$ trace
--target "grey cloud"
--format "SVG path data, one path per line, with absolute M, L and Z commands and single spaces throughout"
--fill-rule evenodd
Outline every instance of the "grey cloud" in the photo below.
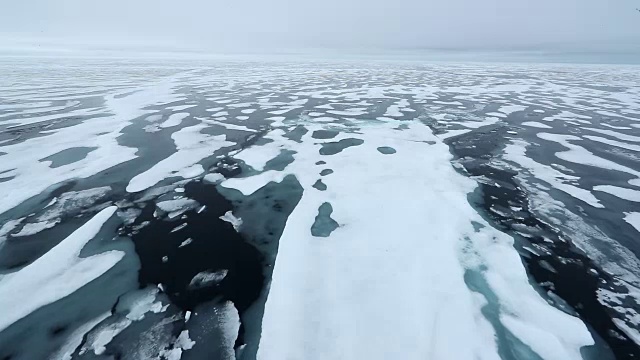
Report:
M 156 0 L 122 0 L 100 1 L 72 0 L 22 0 L 3 4 L 0 13 L 0 40 L 6 43 L 19 41 L 72 46 L 146 46 L 165 50 L 188 49 L 214 52 L 251 49 L 286 48 L 470 48 L 530 48 L 556 46 L 597 49 L 614 46 L 635 48 L 640 42 L 640 13 L 634 10 L 638 5 L 636 0 L 605 1 L 601 0 L 488 0 L 484 1 L 466 0 L 400 0 L 392 1 L 370 0 L 341 0 L 307 1 L 280 0 L 266 1 L 253 0 L 225 1 L 190 0 L 182 1 Z

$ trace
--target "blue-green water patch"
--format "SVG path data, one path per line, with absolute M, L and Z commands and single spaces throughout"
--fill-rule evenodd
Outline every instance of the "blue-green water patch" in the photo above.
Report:
M 318 190 L 323 191 L 325 191 L 327 188 L 326 184 L 323 183 L 321 179 L 318 179 L 312 186 Z
M 73 163 L 81 160 L 85 158 L 88 154 L 98 148 L 95 147 L 71 147 L 73 148 L 66 149 L 54 154 L 44 158 L 40 159 L 40 161 L 51 161 L 50 168 L 55 168 Z
M 330 203 L 326 202 L 320 206 L 318 210 L 318 214 L 315 219 L 314 223 L 311 228 L 311 232 L 313 236 L 318 237 L 328 237 L 333 231 L 339 227 L 339 225 L 331 216 L 333 209 Z
M 345 149 L 349 147 L 358 146 L 363 144 L 365 140 L 353 138 L 348 138 L 335 142 L 330 142 L 322 144 L 322 148 L 318 151 L 322 155 L 333 155 L 339 153 Z
M 396 152 L 396 150 L 394 148 L 386 146 L 382 146 L 384 147 L 378 147 L 377 149 L 380 153 L 388 155 L 389 154 L 395 154 Z

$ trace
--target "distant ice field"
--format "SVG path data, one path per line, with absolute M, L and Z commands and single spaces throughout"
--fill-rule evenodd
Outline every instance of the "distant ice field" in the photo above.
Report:
M 0 317 L 0 359 L 435 359 L 640 359 L 640 67 L 606 65 L 287 61 L 186 61 L 4 58 L 0 62 Z

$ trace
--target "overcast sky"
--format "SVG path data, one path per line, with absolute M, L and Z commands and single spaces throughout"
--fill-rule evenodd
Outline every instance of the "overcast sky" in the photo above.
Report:
M 5 0 L 0 8 L 0 47 L 21 44 L 35 44 L 39 46 L 74 46 L 145 47 L 164 50 L 189 49 L 216 52 L 273 48 L 293 49 L 314 48 L 380 49 L 393 48 L 468 48 L 472 49 L 570 47 L 594 50 L 602 48 L 637 48 L 640 43 L 640 13 L 634 9 L 640 6 L 640 0 L 323 0 L 108 0 Z

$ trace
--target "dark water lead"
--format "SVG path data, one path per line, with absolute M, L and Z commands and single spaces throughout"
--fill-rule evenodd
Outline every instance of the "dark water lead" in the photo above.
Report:
M 536 218 L 529 208 L 528 196 L 521 188 L 516 179 L 517 172 L 492 167 L 490 160 L 504 145 L 504 129 L 495 129 L 487 131 L 475 131 L 452 139 L 449 143 L 451 151 L 457 159 L 465 159 L 461 162 L 469 176 L 489 178 L 497 185 L 479 184 L 479 191 L 471 196 L 470 201 L 478 206 L 495 227 L 514 236 L 522 259 L 530 275 L 545 292 L 547 297 L 557 307 L 567 312 L 576 314 L 589 326 L 597 346 L 584 348 L 583 352 L 587 359 L 640 359 L 640 348 L 625 334 L 621 332 L 613 322 L 612 312 L 598 301 L 597 290 L 601 288 L 624 293 L 613 278 L 604 272 L 590 259 L 573 245 L 569 234 L 561 234 L 550 226 Z M 522 248 L 523 245 L 544 250 L 548 255 L 537 256 Z M 501 350 L 518 353 L 515 348 Z
M 262 266 L 263 256 L 255 247 L 245 241 L 229 222 L 221 220 L 220 216 L 233 209 L 231 202 L 222 196 L 213 185 L 195 181 L 184 186 L 186 196 L 206 207 L 185 212 L 183 216 L 173 220 L 159 220 L 154 218 L 155 204 L 149 203 L 143 210 L 141 216 L 131 225 L 132 229 L 148 220 L 149 224 L 132 235 L 136 252 L 140 258 L 141 266 L 139 273 L 140 286 L 161 284 L 172 303 L 184 311 L 193 311 L 198 305 L 215 300 L 220 302 L 226 300 L 232 301 L 241 317 L 260 295 L 265 281 Z M 244 325 L 241 321 L 241 328 L 235 345 L 244 344 Z
M 265 283 L 260 296 L 240 317 L 245 325 L 245 346 L 237 356 L 237 360 L 255 360 L 262 331 L 262 319 L 269 288 L 266 284 L 270 283 L 279 245 L 279 241 L 288 219 L 300 200 L 304 190 L 294 175 L 288 175 L 280 182 L 270 182 L 247 197 L 237 190 L 221 187 L 217 190 L 233 203 L 234 215 L 244 220 L 239 232 L 247 242 L 257 248 L 263 256 L 263 269 L 265 277 Z
M 315 219 L 314 223 L 311 228 L 311 232 L 313 236 L 318 237 L 328 237 L 333 231 L 339 227 L 339 225 L 331 216 L 333 209 L 330 203 L 326 202 L 320 206 L 318 210 L 318 214 Z
M 196 341 L 195 347 L 184 354 L 184 358 L 213 349 L 220 353 L 220 344 L 215 342 L 222 337 L 220 330 L 208 324 L 207 330 L 192 326 L 193 321 L 204 321 L 203 314 L 221 315 L 209 309 L 223 307 L 226 300 L 232 301 L 240 316 L 240 327 L 235 344 L 236 358 L 251 360 L 255 359 L 260 339 L 262 318 L 279 240 L 289 216 L 301 198 L 303 190 L 294 175 L 288 175 L 280 183 L 270 182 L 249 196 L 245 196 L 237 190 L 220 187 L 195 180 L 184 185 L 184 196 L 198 202 L 200 206 L 173 220 L 155 218 L 156 206 L 152 203 L 147 204 L 136 221 L 123 230 L 131 233 L 141 264 L 139 279 L 141 287 L 151 284 L 161 284 L 172 305 L 177 306 L 182 312 L 193 311 L 192 319 L 187 325 L 191 334 L 215 332 L 214 339 L 206 338 L 201 342 Z M 216 166 L 215 170 L 229 177 L 239 175 L 242 170 L 232 158 L 224 158 Z M 219 218 L 230 211 L 243 221 L 238 233 L 231 224 Z M 281 158 L 285 165 L 291 153 L 283 152 Z M 272 165 L 277 168 L 281 162 L 276 160 Z M 213 317 L 209 324 L 217 323 Z M 138 228 L 147 221 L 146 227 Z M 137 228 L 139 232 L 130 231 Z

